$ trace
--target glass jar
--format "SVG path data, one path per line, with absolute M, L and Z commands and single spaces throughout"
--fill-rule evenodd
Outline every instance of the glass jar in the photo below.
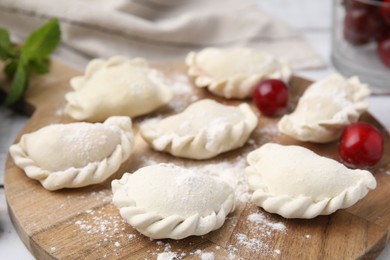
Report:
M 334 0 L 333 5 L 332 48 L 332 61 L 336 69 L 346 76 L 356 75 L 364 82 L 369 84 L 373 87 L 386 88 L 390 91 L 390 0 Z

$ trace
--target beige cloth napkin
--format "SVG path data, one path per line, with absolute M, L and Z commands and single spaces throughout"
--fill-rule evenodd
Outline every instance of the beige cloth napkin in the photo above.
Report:
M 258 8 L 254 3 L 246 0 L 115 0 L 68 0 L 64 1 L 42 0 L 0 0 L 0 27 L 4 27 L 22 38 L 50 18 L 57 17 L 61 23 L 63 46 L 88 58 L 99 57 L 105 58 L 116 55 L 124 55 L 128 57 L 143 57 L 153 62 L 159 61 L 183 59 L 190 50 L 198 50 L 210 46 L 219 47 L 245 46 L 269 52 L 275 55 L 289 60 L 294 69 L 315 68 L 324 67 L 324 62 L 312 49 L 298 33 L 279 21 L 271 17 Z

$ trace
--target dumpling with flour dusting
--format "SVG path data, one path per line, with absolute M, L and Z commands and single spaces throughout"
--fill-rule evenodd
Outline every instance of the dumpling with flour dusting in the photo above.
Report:
M 229 49 L 207 48 L 197 52 L 190 52 L 185 59 L 188 66 L 188 75 L 195 77 L 195 85 L 200 88 L 206 88 L 215 95 L 222 96 L 226 98 L 247 98 L 251 96 L 254 88 L 259 81 L 266 79 L 279 79 L 288 82 L 291 76 L 292 72 L 286 61 L 276 58 L 270 54 L 252 49 L 246 48 L 233 48 Z
M 244 103 L 236 107 L 224 105 L 209 99 L 203 99 L 192 104 L 181 113 L 166 118 L 161 120 L 151 120 L 141 125 L 140 132 L 143 139 L 157 151 L 165 151 L 175 156 L 200 160 L 210 158 L 227 151 L 243 146 L 256 126 L 258 121 L 257 117 L 248 105 Z
M 353 170 L 346 167 L 342 164 L 332 159 L 320 156 L 308 149 L 298 146 L 285 146 L 273 143 L 268 143 L 249 153 L 247 159 L 249 165 L 245 170 L 250 187 L 254 192 L 251 200 L 257 205 L 269 212 L 278 214 L 286 218 L 313 218 L 319 215 L 327 215 L 332 213 L 339 209 L 350 207 L 367 195 L 368 192 L 376 187 L 376 181 L 373 175 L 369 171 L 357 169 Z
M 149 67 L 148 63 L 144 59 L 138 58 L 130 60 L 120 57 L 114 57 L 106 61 L 99 59 L 92 60 L 86 68 L 85 75 L 72 78 L 70 84 L 75 91 L 66 94 L 67 105 L 65 109 L 65 113 L 78 120 L 97 121 L 102 121 L 111 116 L 125 116 L 134 117 L 149 113 L 166 104 L 172 99 L 173 94 L 170 88 L 166 86 L 164 77 L 161 72 Z
M 333 74 L 309 86 L 300 99 L 294 112 L 288 115 L 283 116 L 278 125 L 279 131 L 301 141 L 308 141 L 318 143 L 324 143 L 333 141 L 338 139 L 342 132 L 343 128 L 353 122 L 357 121 L 362 113 L 368 109 L 368 103 L 363 99 L 371 93 L 366 85 L 361 83 L 357 77 L 352 77 L 346 80 L 340 74 Z
M 203 174 L 169 164 L 161 164 L 144 167 L 131 174 L 125 173 L 120 180 L 114 180 L 112 183 L 113 199 L 113 204 L 119 208 L 120 214 L 127 222 L 141 233 L 153 239 L 160 239 L 164 238 L 181 239 L 192 235 L 199 236 L 206 234 L 221 227 L 225 221 L 227 215 L 234 210 L 235 202 L 235 197 L 233 189 L 226 183 Z
M 57 190 L 63 188 L 74 188 L 81 187 L 102 182 L 118 170 L 123 161 L 128 159 L 133 150 L 134 141 L 131 120 L 127 117 L 110 117 L 103 123 L 85 123 L 85 122 L 66 124 L 53 124 L 42 128 L 34 132 L 22 136 L 20 142 L 10 147 L 10 153 L 14 160 L 16 165 L 25 171 L 26 175 L 31 178 L 40 181 L 43 186 L 49 190 Z

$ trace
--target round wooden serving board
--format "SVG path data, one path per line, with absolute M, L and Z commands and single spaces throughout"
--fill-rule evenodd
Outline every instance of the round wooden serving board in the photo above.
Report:
M 125 172 L 133 172 L 141 167 L 158 162 L 170 162 L 187 167 L 217 171 L 221 174 L 227 174 L 245 168 L 245 157 L 248 152 L 270 141 L 285 144 L 298 144 L 309 148 L 319 154 L 337 159 L 337 143 L 318 145 L 298 142 L 277 132 L 276 124 L 279 118 L 268 118 L 259 116 L 259 126 L 252 135 L 251 139 L 244 147 L 221 155 L 214 159 L 201 162 L 175 158 L 167 154 L 152 151 L 137 134 L 135 151 L 129 160 L 124 163 L 118 172 L 102 184 L 76 189 L 67 189 L 51 192 L 44 189 L 39 182 L 27 178 L 24 172 L 15 166 L 12 159 L 8 156 L 5 171 L 5 190 L 10 216 L 19 235 L 32 254 L 39 259 L 154 259 L 158 256 L 175 255 L 180 258 L 198 258 L 213 255 L 215 259 L 323 259 L 341 259 L 374 258 L 382 251 L 389 239 L 388 234 L 390 223 L 390 145 L 389 134 L 373 117 L 366 113 L 361 117 L 362 121 L 370 122 L 379 128 L 385 138 L 385 154 L 381 162 L 371 170 L 374 174 L 378 183 L 377 188 L 352 207 L 327 216 L 320 216 L 311 220 L 298 219 L 294 220 L 267 213 L 250 202 L 238 201 L 236 210 L 229 217 L 222 228 L 201 237 L 190 237 L 181 241 L 168 240 L 154 241 L 140 234 L 122 220 L 117 209 L 111 203 L 111 181 L 120 177 Z M 64 94 L 70 90 L 68 83 L 70 78 L 81 73 L 59 63 L 53 62 L 50 74 L 32 80 L 26 100 L 31 105 L 26 108 L 35 109 L 30 120 L 20 135 L 34 131 L 49 124 L 73 122 L 70 118 L 63 114 L 65 103 Z M 196 99 L 208 97 L 227 104 L 237 104 L 241 101 L 229 101 L 211 96 L 206 90 L 196 89 L 185 75 L 186 67 L 182 64 L 165 64 L 156 67 L 164 72 L 172 83 L 176 95 L 170 105 L 147 117 L 157 116 L 164 116 L 178 112 Z M 291 97 L 290 112 L 310 81 L 296 77 L 291 80 Z M 134 129 L 137 133 L 137 124 L 146 117 L 134 120 Z

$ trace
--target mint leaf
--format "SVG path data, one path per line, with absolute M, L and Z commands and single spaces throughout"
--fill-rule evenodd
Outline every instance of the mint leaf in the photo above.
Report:
M 18 61 L 15 59 L 10 59 L 6 61 L 4 69 L 5 74 L 9 77 L 8 78 L 12 79 L 12 78 L 16 72 L 18 65 Z
M 58 19 L 51 19 L 51 20 L 35 31 L 29 36 L 24 44 L 21 49 L 22 54 L 27 60 L 38 59 L 42 60 L 43 59 L 47 59 L 51 53 L 55 50 L 58 45 L 60 41 L 61 34 Z
M 0 29 L 0 58 L 1 60 L 5 60 L 9 58 L 11 56 L 10 53 L 12 48 L 12 44 L 10 40 L 9 33 L 5 30 L 1 28 Z
M 44 74 L 48 72 L 49 68 L 49 63 L 48 59 L 43 59 L 37 60 L 37 59 L 35 60 L 31 60 L 28 65 L 29 66 L 28 68 L 32 70 L 35 73 L 40 74 Z
M 60 36 L 61 34 L 58 19 L 52 19 L 32 33 L 29 36 L 22 47 L 15 46 L 11 43 L 9 35 L 7 31 L 0 28 L 0 59 L 5 60 L 4 72 L 12 81 L 10 90 L 5 99 L 3 104 L 9 106 L 22 98 L 28 86 L 29 76 L 34 73 L 41 74 L 48 72 L 49 55 L 53 52 L 60 42 Z
M 4 105 L 9 106 L 11 105 L 20 99 L 21 99 L 27 87 L 28 79 L 27 71 L 24 63 L 23 62 L 19 62 L 17 67 L 16 72 L 12 81 L 11 88 L 6 97 L 5 102 L 4 100 Z

